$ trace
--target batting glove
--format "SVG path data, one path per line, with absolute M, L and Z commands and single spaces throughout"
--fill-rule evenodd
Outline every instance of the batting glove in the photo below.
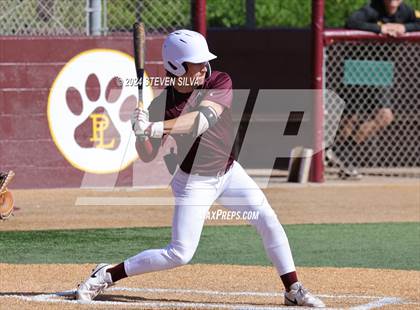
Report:
M 147 137 L 157 138 L 161 138 L 163 135 L 163 122 L 149 122 L 149 115 L 148 111 L 141 109 L 136 109 L 133 114 L 131 120 L 133 130 L 135 134 L 139 139 L 143 140 Z

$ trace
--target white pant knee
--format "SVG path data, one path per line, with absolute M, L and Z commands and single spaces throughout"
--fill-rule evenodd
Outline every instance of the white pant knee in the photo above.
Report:
M 287 236 L 275 213 L 269 205 L 261 211 L 257 220 L 252 221 L 251 224 L 256 228 L 262 239 L 268 256 L 275 266 L 280 276 L 289 272 L 295 271 L 294 263 Z
M 166 250 L 168 257 L 171 261 L 172 262 L 174 267 L 184 265 L 189 263 L 193 257 L 196 249 L 196 247 L 191 246 L 187 246 L 174 243 L 170 243 L 166 248 Z
M 267 247 L 276 246 L 283 243 L 287 242 L 287 238 L 281 225 L 274 211 L 270 208 L 269 210 L 264 210 L 259 213 L 258 219 L 252 221 L 251 223 L 256 229 L 262 238 L 264 242 Z
M 192 258 L 196 250 L 196 246 L 186 246 L 172 241 L 166 248 L 160 249 L 155 249 L 147 250 L 127 259 L 124 263 L 126 274 L 130 276 L 161 270 L 166 270 L 187 264 Z

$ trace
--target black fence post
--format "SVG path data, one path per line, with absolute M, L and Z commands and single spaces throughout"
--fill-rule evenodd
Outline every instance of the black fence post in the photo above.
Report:
M 246 28 L 254 28 L 256 27 L 255 12 L 255 0 L 246 0 Z

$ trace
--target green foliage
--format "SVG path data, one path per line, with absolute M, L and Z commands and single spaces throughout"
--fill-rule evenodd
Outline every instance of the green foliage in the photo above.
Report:
M 284 225 L 286 230 L 297 266 L 320 266 L 382 268 L 420 270 L 420 223 L 375 223 L 373 224 L 346 224 Z M 117 263 L 145 249 L 165 247 L 170 240 L 171 232 L 170 228 L 129 228 L 123 229 L 60 230 L 46 231 L 4 231 L 0 233 L 0 263 L 91 263 L 104 262 Z M 203 231 L 199 247 L 192 263 L 255 265 L 270 265 L 259 237 L 254 228 L 249 226 L 206 226 Z
M 245 0 L 208 0 L 207 3 L 207 7 L 206 12 L 208 25 L 211 27 L 230 27 L 241 26 L 245 24 Z
M 120 0 L 116 1 L 107 1 L 108 20 L 107 23 L 108 28 L 115 31 L 131 29 L 134 22 L 140 18 L 136 16 L 136 12 L 140 12 L 142 20 L 146 26 L 155 29 L 163 28 L 162 29 L 169 28 L 174 25 L 186 25 L 190 24 L 190 7 L 188 1 L 175 1 L 168 5 L 167 0 L 140 1 L 126 0 Z M 177 11 L 177 15 L 173 13 Z
M 362 7 L 369 2 L 365 0 L 332 0 L 326 1 L 325 10 L 325 25 L 328 27 L 343 27 L 348 16 L 354 11 Z
M 0 28 L 6 34 L 24 33 L 22 34 L 53 33 L 68 34 L 85 32 L 86 24 L 85 0 L 71 1 L 53 1 L 54 7 L 51 11 L 54 17 L 43 21 L 38 11 L 39 5 L 38 0 L 25 0 L 17 11 L 13 6 L 16 1 L 8 0 L 0 0 L 0 10 L 5 12 L 2 20 L 4 29 Z M 107 27 L 110 32 L 125 32 L 131 29 L 133 23 L 140 17 L 135 15 L 139 13 L 148 28 L 164 32 L 168 29 L 175 27 L 189 27 L 191 23 L 191 0 L 170 1 L 166 0 L 107 0 Z M 311 0 L 255 0 L 255 12 L 256 24 L 257 28 L 272 27 L 309 27 L 311 23 Z M 207 0 L 207 23 L 209 27 L 245 27 L 246 21 L 246 0 Z M 343 27 L 346 19 L 352 12 L 366 4 L 370 0 L 325 0 L 325 19 L 326 27 Z M 420 0 L 405 0 L 405 2 L 414 8 L 420 9 Z
M 107 22 L 107 26 L 109 29 L 118 30 L 131 29 L 132 25 L 136 20 L 136 16 L 135 12 L 129 4 L 129 0 L 119 0 L 118 2 L 114 1 L 107 1 L 107 16 L 109 16 Z
M 311 8 L 311 1 L 283 1 L 261 0 L 256 0 L 256 9 L 255 7 L 256 22 L 258 27 L 288 26 L 289 27 L 305 27 L 310 24 Z

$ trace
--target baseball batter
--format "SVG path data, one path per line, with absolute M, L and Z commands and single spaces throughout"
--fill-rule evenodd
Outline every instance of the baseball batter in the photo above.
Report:
M 228 74 L 215 71 L 211 72 L 209 61 L 217 57 L 210 53 L 205 38 L 197 32 L 186 30 L 178 30 L 168 35 L 163 45 L 162 52 L 164 64 L 168 76 L 176 78 L 180 81 L 196 81 L 192 83 L 176 83 L 155 99 L 147 110 L 137 109 L 132 118 L 133 129 L 137 138 L 136 147 L 141 159 L 146 162 L 153 160 L 166 135 L 171 135 L 177 143 L 177 155 L 180 166 L 171 183 L 172 190 L 175 197 L 171 242 L 164 248 L 146 250 L 117 265 L 101 264 L 95 268 L 89 278 L 78 287 L 77 299 L 90 301 L 105 289 L 121 279 L 145 273 L 173 268 L 187 264 L 192 258 L 197 248 L 207 212 L 215 201 L 236 212 L 258 212 L 258 218 L 250 221 L 261 236 L 267 254 L 276 268 L 285 288 L 285 305 L 297 306 L 324 307 L 324 303 L 306 290 L 298 280 L 293 258 L 285 232 L 264 194 L 236 160 L 231 152 L 234 138 L 231 114 L 232 96 L 232 82 Z

